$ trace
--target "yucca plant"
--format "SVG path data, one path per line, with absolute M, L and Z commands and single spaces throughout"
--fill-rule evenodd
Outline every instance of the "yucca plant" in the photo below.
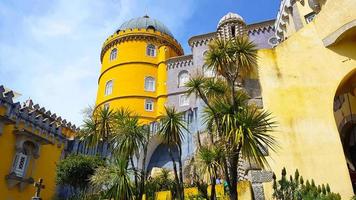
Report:
M 171 158 L 176 182 L 178 183 L 177 191 L 179 199 L 184 199 L 183 188 L 183 178 L 182 153 L 182 141 L 184 137 L 183 130 L 188 131 L 182 117 L 183 113 L 179 112 L 173 107 L 165 107 L 165 112 L 163 116 L 159 119 L 160 124 L 159 133 L 162 138 L 164 143 L 168 145 L 169 155 Z M 173 152 L 176 147 L 178 151 L 179 177 L 178 175 L 178 171 L 176 166 L 176 162 L 173 155 Z
M 104 167 L 97 168 L 95 174 L 90 178 L 91 182 L 95 188 L 102 192 L 102 198 L 117 200 L 131 200 L 135 199 L 135 189 L 134 185 L 131 180 L 131 177 L 135 176 L 136 171 L 129 167 L 128 160 L 127 158 L 115 158 L 111 163 Z

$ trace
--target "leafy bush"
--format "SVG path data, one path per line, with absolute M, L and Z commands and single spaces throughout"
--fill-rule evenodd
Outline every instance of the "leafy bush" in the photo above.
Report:
M 146 183 L 146 195 L 148 200 L 154 199 L 155 193 L 155 192 L 164 191 L 170 191 L 174 194 L 171 195 L 175 196 L 174 192 L 176 187 L 175 183 L 173 179 L 170 174 L 170 171 L 166 169 L 163 169 L 159 175 L 153 178 L 149 178 Z
M 302 176 L 300 176 L 297 169 L 295 172 L 294 178 L 291 174 L 288 181 L 287 176 L 286 178 L 287 173 L 285 168 L 282 169 L 282 175 L 281 179 L 277 182 L 275 174 L 273 177 L 274 181 L 273 182 L 273 187 L 274 191 L 273 194 L 273 198 L 277 200 L 335 200 L 341 200 L 341 195 L 331 192 L 329 184 L 316 185 L 313 179 L 311 181 L 307 180 L 305 183 Z
M 89 178 L 94 174 L 96 168 L 100 166 L 105 166 L 105 161 L 97 156 L 75 155 L 71 155 L 66 158 L 60 161 L 57 166 L 57 175 L 56 180 L 58 185 L 65 185 L 73 187 L 76 190 L 82 190 L 88 187 L 90 182 Z

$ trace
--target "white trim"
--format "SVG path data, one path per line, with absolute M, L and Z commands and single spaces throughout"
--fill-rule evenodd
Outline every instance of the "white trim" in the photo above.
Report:
M 111 61 L 116 60 L 117 59 L 118 49 L 117 48 L 113 48 L 110 52 L 109 59 Z M 114 52 L 115 49 L 115 54 Z
M 185 94 L 181 94 L 180 96 L 179 94 L 179 106 L 189 106 L 190 101 L 189 100 L 189 96 Z
M 154 110 L 154 101 L 151 99 L 145 99 L 144 104 L 144 109 L 149 112 L 155 111 Z M 147 105 L 150 104 L 149 108 L 150 107 L 149 109 Z
M 107 82 L 106 80 L 104 91 L 104 96 L 107 96 L 112 94 L 113 90 L 113 80 L 108 80 Z M 111 83 L 110 85 L 110 89 L 108 86 L 109 83 Z
M 146 50 L 146 55 L 150 57 L 156 57 L 157 53 L 157 49 L 155 45 L 150 43 L 148 45 L 147 43 Z M 153 47 L 155 48 L 152 48 Z
M 150 92 L 154 92 L 156 89 L 156 81 L 154 77 L 150 76 L 146 76 L 144 80 L 144 90 Z M 146 85 L 146 83 L 149 84 L 147 83 L 153 84 L 151 89 L 149 86 L 151 85 Z M 148 79 L 154 80 L 150 82 L 145 82 L 147 81 L 151 81 Z

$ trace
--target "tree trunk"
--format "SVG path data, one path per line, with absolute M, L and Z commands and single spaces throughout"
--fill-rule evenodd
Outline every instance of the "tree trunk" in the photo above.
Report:
M 184 188 L 183 173 L 182 155 L 182 151 L 181 146 L 178 146 L 179 152 L 179 168 L 180 184 L 180 190 L 182 198 L 184 200 Z
M 141 169 L 141 180 L 139 194 L 139 200 L 141 200 L 145 192 L 145 184 L 147 176 L 146 167 L 147 150 L 148 142 L 144 145 L 143 152 L 143 159 Z
M 169 153 L 169 157 L 170 156 L 173 163 L 173 167 L 175 178 L 176 183 L 178 184 L 176 188 L 178 196 L 178 198 L 182 200 L 180 189 L 180 183 L 177 171 L 177 169 L 173 154 L 172 153 L 171 147 L 168 148 Z
M 138 177 L 137 171 L 134 165 L 134 162 L 132 156 L 130 156 L 130 159 L 131 165 L 135 172 L 134 179 L 135 183 L 135 187 L 138 188 L 138 179 L 137 175 Z
M 197 135 L 198 147 L 201 148 L 201 144 L 200 133 L 201 132 L 197 131 Z
M 216 183 L 216 179 L 215 175 L 212 175 L 211 178 L 211 193 L 210 200 L 215 200 L 216 198 L 216 188 L 215 190 Z M 217 171 L 215 167 L 213 169 L 215 174 L 216 174 L 216 170 Z

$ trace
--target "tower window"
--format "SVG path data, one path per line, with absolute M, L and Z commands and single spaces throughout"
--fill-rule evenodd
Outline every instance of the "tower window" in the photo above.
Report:
M 117 57 L 117 49 L 115 48 L 111 51 L 110 56 L 110 61 L 115 60 Z
M 113 81 L 111 80 L 110 80 L 106 82 L 105 89 L 105 96 L 112 94 L 113 85 Z
M 145 84 L 144 86 L 146 91 L 155 91 L 155 79 L 152 77 L 146 77 L 145 80 Z
M 186 85 L 185 84 L 189 81 L 189 76 L 188 72 L 184 70 L 185 71 L 181 71 L 178 76 L 178 87 L 182 87 Z
M 148 44 L 147 46 L 146 53 L 148 56 L 155 57 L 156 55 L 156 47 L 152 44 Z
M 182 106 L 188 106 L 189 104 L 189 97 L 185 94 L 183 94 L 179 96 L 179 105 Z
M 230 29 L 231 29 L 231 33 L 232 37 L 235 37 L 236 33 L 236 29 L 235 26 L 231 26 Z
M 153 101 L 150 99 L 146 99 L 145 102 L 145 110 L 148 111 L 153 111 L 154 107 L 153 109 L 154 104 L 153 106 Z

